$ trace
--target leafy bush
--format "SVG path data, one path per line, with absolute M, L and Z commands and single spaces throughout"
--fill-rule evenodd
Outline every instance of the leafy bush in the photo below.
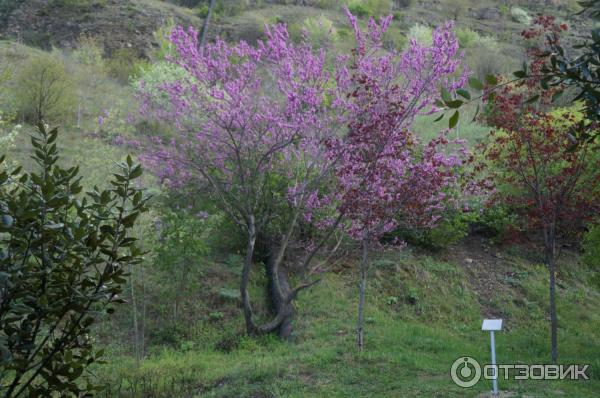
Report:
M 415 40 L 419 44 L 423 46 L 432 46 L 432 28 L 426 25 L 421 24 L 417 23 L 411 27 L 408 34 L 408 40 Z
M 15 140 L 21 128 L 21 125 L 12 125 L 3 119 L 3 115 L 0 111 L 0 148 L 2 148 L 2 155 L 9 151 L 15 147 Z
M 149 65 L 140 69 L 132 84 L 135 89 L 151 100 L 154 105 L 162 106 L 165 105 L 167 99 L 164 93 L 160 88 L 161 84 L 172 83 L 178 81 L 182 82 L 186 81 L 188 74 L 184 69 L 170 62 L 164 61 L 160 61 Z
M 517 7 L 512 7 L 510 11 L 511 15 L 511 17 L 514 21 L 522 24 L 527 25 L 531 24 L 532 20 L 532 19 L 529 15 L 524 9 Z
M 460 47 L 463 48 L 471 47 L 481 39 L 478 33 L 468 28 L 458 28 L 456 31 L 456 35 L 459 42 Z
M 483 79 L 488 75 L 504 74 L 513 70 L 518 67 L 519 62 L 518 58 L 505 53 L 510 49 L 503 50 L 498 42 L 494 38 L 487 36 L 480 36 L 477 40 L 468 44 L 465 49 L 466 53 L 465 60 L 466 63 L 477 78 Z
M 598 268 L 600 265 L 600 224 L 594 224 L 585 235 L 583 239 L 583 246 L 584 252 L 583 261 L 588 265 L 592 267 Z
M 135 79 L 143 68 L 145 63 L 140 58 L 136 50 L 129 48 L 122 48 L 115 51 L 107 63 L 109 74 L 123 84 L 129 83 L 130 79 Z
M 103 56 L 103 49 L 99 42 L 93 37 L 82 35 L 79 39 L 76 49 L 72 52 L 71 56 L 74 60 L 83 65 L 91 66 L 98 69 L 99 71 L 103 71 L 105 66 Z
M 349 10 L 355 15 L 359 17 L 371 16 L 375 17 L 384 16 L 389 14 L 391 9 L 391 0 L 352 0 L 347 5 Z
M 474 223 L 474 228 L 476 232 L 492 238 L 498 242 L 509 239 L 511 234 L 520 231 L 519 218 L 508 206 L 496 205 L 481 209 Z
M 319 17 L 310 17 L 305 19 L 302 26 L 303 31 L 306 35 L 308 40 L 314 45 L 320 47 L 325 47 L 336 42 L 339 38 L 336 30 L 331 20 L 321 14 Z
M 0 171 L 0 290 L 3 296 L 0 311 L 0 371 L 3 397 L 90 396 L 96 388 L 83 371 L 102 356 L 102 351 L 95 351 L 90 329 L 100 314 L 114 312 L 113 305 L 123 301 L 119 298 L 125 283 L 125 267 L 140 261 L 142 254 L 129 234 L 137 218 L 146 208 L 142 193 L 131 185 L 143 172 L 129 157 L 126 163 L 120 164 L 111 189 L 101 192 L 95 189 L 82 198 L 78 166 L 67 169 L 60 167 L 56 141 L 58 134 L 56 129 L 49 131 L 40 122 L 37 133 L 32 137 L 33 157 L 40 171 L 25 173 L 16 170 L 11 173 Z M 87 383 L 77 382 L 83 377 Z
M 395 231 L 394 235 L 409 243 L 432 250 L 439 250 L 454 245 L 464 238 L 469 233 L 469 224 L 472 218 L 467 214 L 456 211 L 449 211 L 435 227 L 430 229 L 407 229 L 403 228 Z
M 32 58 L 17 76 L 14 94 L 16 100 L 18 112 L 28 121 L 35 123 L 41 120 L 49 122 L 64 122 L 69 114 L 74 114 L 75 102 L 74 87 L 62 61 L 53 55 L 42 55 Z
M 21 0 L 0 0 L 0 27 L 7 23 L 9 17 L 14 10 L 24 2 Z
M 383 43 L 384 47 L 388 50 L 400 50 L 404 48 L 407 42 L 407 38 L 400 30 L 397 26 L 391 26 L 384 34 L 383 39 Z

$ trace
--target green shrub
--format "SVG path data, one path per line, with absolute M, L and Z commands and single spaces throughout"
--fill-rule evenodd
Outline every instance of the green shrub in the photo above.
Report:
M 15 147 L 15 140 L 21 128 L 21 125 L 13 125 L 3 118 L 2 112 L 0 112 L 0 155 L 4 155 Z
M 390 14 L 391 6 L 391 0 L 351 0 L 347 5 L 349 10 L 355 15 L 359 17 L 363 17 L 370 16 L 374 17 L 385 16 Z
M 71 53 L 71 57 L 80 64 L 90 66 L 98 70 L 99 72 L 104 71 L 105 66 L 103 56 L 103 49 L 99 42 L 93 37 L 82 35 L 79 39 L 76 49 Z
M 384 240 L 389 240 L 397 238 L 401 240 L 417 246 L 432 250 L 439 250 L 454 245 L 464 238 L 469 233 L 469 225 L 472 219 L 472 215 L 453 210 L 450 210 L 445 214 L 440 222 L 433 228 L 429 229 L 411 228 L 401 227 L 386 236 Z
M 586 264 L 597 269 L 600 269 L 600 224 L 594 224 L 584 236 L 583 241 L 583 247 L 584 251 L 583 260 Z
M 335 44 L 339 39 L 337 32 L 331 20 L 321 14 L 319 17 L 310 17 L 305 19 L 302 26 L 302 31 L 307 35 L 307 39 L 314 45 L 318 47 L 326 47 Z
M 19 6 L 23 3 L 23 0 L 0 0 L 0 26 L 5 25 L 9 18 L 12 12 Z
M 78 166 L 66 169 L 58 165 L 59 155 L 56 143 L 58 133 L 56 129 L 49 131 L 40 123 L 36 134 L 32 137 L 33 157 L 38 166 L 37 171 L 25 173 L 0 171 L 0 290 L 3 296 L 0 311 L 0 373 L 2 377 L 3 397 L 91 396 L 95 388 L 85 370 L 103 355 L 95 348 L 91 328 L 101 314 L 113 313 L 114 305 L 122 302 L 121 296 L 125 283 L 126 268 L 141 261 L 141 253 L 130 233 L 139 215 L 146 210 L 146 201 L 139 190 L 132 186 L 143 171 L 128 158 L 126 163 L 119 163 L 111 188 L 105 191 L 94 190 L 81 197 L 82 188 Z M 87 379 L 87 383 L 78 382 L 79 378 Z
M 131 79 L 135 79 L 147 63 L 141 60 L 137 51 L 131 48 L 122 48 L 115 51 L 107 63 L 108 73 L 114 78 L 123 84 L 127 84 Z
M 385 33 L 383 37 L 383 46 L 388 50 L 400 50 L 404 48 L 407 42 L 407 38 L 400 30 L 396 25 L 391 25 Z
M 419 44 L 423 46 L 432 46 L 432 28 L 426 25 L 421 24 L 417 23 L 411 27 L 408 34 L 408 40 L 415 40 Z
M 339 8 L 340 3 L 339 0 L 317 0 L 315 4 L 316 7 L 324 9 L 335 9 Z
M 519 217 L 506 206 L 498 205 L 497 205 L 481 209 L 474 224 L 477 232 L 483 235 L 494 239 L 495 241 L 500 242 L 508 238 L 511 233 L 520 231 Z
M 461 48 L 465 48 L 470 47 L 479 42 L 480 38 L 479 34 L 475 31 L 468 28 L 458 28 L 455 32 Z
M 511 17 L 514 21 L 522 24 L 527 25 L 531 24 L 532 20 L 532 19 L 529 15 L 524 9 L 517 7 L 512 7 L 510 11 L 511 15 Z
M 51 55 L 40 55 L 30 59 L 25 67 L 18 73 L 14 90 L 14 95 L 18 112 L 25 120 L 35 123 L 41 120 L 53 123 L 64 123 L 68 116 L 75 114 L 75 89 L 62 61 Z

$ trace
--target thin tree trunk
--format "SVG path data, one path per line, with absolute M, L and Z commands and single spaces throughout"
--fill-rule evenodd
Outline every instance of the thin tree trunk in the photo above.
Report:
M 139 339 L 138 332 L 139 334 L 138 324 L 137 309 L 137 305 L 134 287 L 134 269 L 131 263 L 129 268 L 130 276 L 130 287 L 131 299 L 133 315 L 133 330 L 134 328 L 133 338 L 134 354 L 137 362 L 139 362 L 140 357 L 139 352 Z
M 365 238 L 362 243 L 362 258 L 360 266 L 359 295 L 358 315 L 357 332 L 357 347 L 360 352 L 364 349 L 364 311 L 366 290 L 368 269 L 368 261 L 369 247 L 368 240 Z
M 146 315 L 146 295 L 145 278 L 144 265 L 142 264 L 140 265 L 141 283 L 141 298 L 142 308 L 141 319 L 140 342 L 140 346 L 139 350 L 140 352 L 141 358 L 145 358 L 145 337 Z
M 215 4 L 215 0 L 211 0 L 209 6 L 208 12 L 206 17 L 204 21 L 200 37 L 199 44 L 200 48 L 203 48 L 205 43 L 209 25 L 212 14 Z
M 557 315 L 555 293 L 556 259 L 555 240 L 555 224 L 553 223 L 546 227 L 545 226 L 544 235 L 544 239 L 546 255 L 546 264 L 548 268 L 550 276 L 549 281 L 550 318 L 551 324 L 551 358 L 553 363 L 557 363 L 558 355 L 557 332 L 558 327 L 557 320 Z
M 255 334 L 256 329 L 252 320 L 252 312 L 249 293 L 248 289 L 253 258 L 256 240 L 256 234 L 255 221 L 253 216 L 249 216 L 248 227 L 247 245 L 240 285 L 240 293 L 242 301 L 247 334 L 251 335 Z

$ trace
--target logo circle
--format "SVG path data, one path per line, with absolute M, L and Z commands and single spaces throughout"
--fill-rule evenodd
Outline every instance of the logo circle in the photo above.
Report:
M 451 377 L 454 383 L 459 386 L 465 388 L 471 387 L 478 383 L 482 374 L 481 368 L 478 362 L 473 357 L 460 357 L 453 362 L 451 369 Z

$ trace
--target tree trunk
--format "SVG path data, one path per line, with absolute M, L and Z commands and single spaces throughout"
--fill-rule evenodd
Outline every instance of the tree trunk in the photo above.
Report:
M 275 273 L 275 267 L 277 266 L 276 251 L 272 251 L 267 260 L 267 276 L 269 280 L 269 287 L 268 292 L 273 314 L 277 316 L 281 310 L 284 314 L 282 321 L 276 330 L 281 339 L 286 340 L 290 340 L 293 330 L 293 319 L 294 309 L 292 303 L 286 303 L 285 298 L 290 294 L 291 290 L 288 279 L 287 272 L 284 267 L 280 267 Z M 277 275 L 279 284 L 279 290 L 276 286 L 275 275 Z
M 254 216 L 249 216 L 248 227 L 247 245 L 240 285 L 240 293 L 242 301 L 247 334 L 250 335 L 254 335 L 256 331 L 252 318 L 252 312 L 248 288 L 249 286 L 250 276 L 256 240 L 256 230 Z
M 548 268 L 550 276 L 549 281 L 550 318 L 551 324 L 551 358 L 553 363 L 557 363 L 558 356 L 557 335 L 558 324 L 557 323 L 557 316 L 555 294 L 556 256 L 555 243 L 555 224 L 553 223 L 544 228 L 544 239 L 546 255 L 546 264 Z
M 368 240 L 364 239 L 362 243 L 362 258 L 360 266 L 359 295 L 358 315 L 357 332 L 357 347 L 360 352 L 364 349 L 364 310 L 366 290 L 368 267 L 368 257 L 369 249 Z
M 212 14 L 215 4 L 215 0 L 211 0 L 209 6 L 208 12 L 206 17 L 204 21 L 200 37 L 199 44 L 200 48 L 203 48 L 205 43 L 209 25 Z

